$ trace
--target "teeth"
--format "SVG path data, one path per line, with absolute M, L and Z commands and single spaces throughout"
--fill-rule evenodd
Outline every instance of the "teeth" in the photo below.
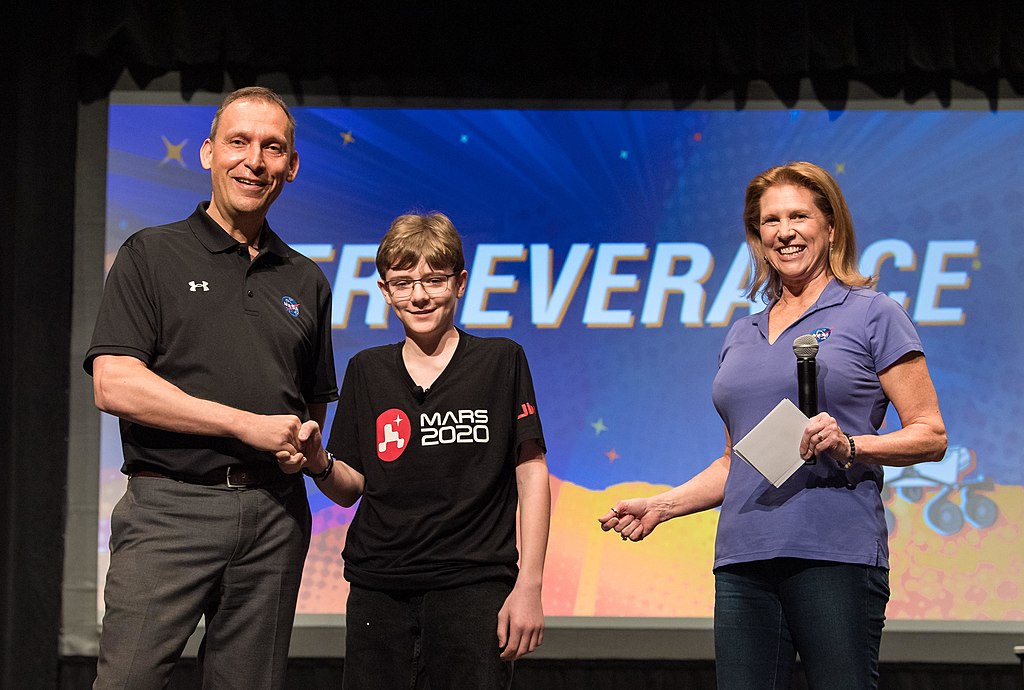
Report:
M 798 253 L 804 249 L 801 247 L 784 247 L 779 250 L 779 253 L 785 255 Z

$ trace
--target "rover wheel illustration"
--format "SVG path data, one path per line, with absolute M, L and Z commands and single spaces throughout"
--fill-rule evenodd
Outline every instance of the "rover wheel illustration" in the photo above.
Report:
M 907 467 L 887 469 L 882 490 L 883 501 L 889 504 L 894 497 L 912 504 L 929 498 L 922 508 L 923 517 L 927 526 L 940 535 L 949 536 L 958 533 L 966 523 L 978 529 L 990 528 L 998 520 L 999 510 L 994 500 L 982 493 L 994 490 L 994 483 L 976 472 L 977 462 L 974 452 L 965 446 L 951 445 L 942 459 L 936 463 L 924 463 Z M 891 534 L 895 526 L 895 516 L 886 506 L 886 520 Z M 960 498 L 957 504 L 949 499 L 955 491 Z
M 972 489 L 964 489 L 961 494 L 961 505 L 967 521 L 976 528 L 983 529 L 993 525 L 998 517 L 998 508 L 994 501 Z
M 925 521 L 932 530 L 943 536 L 949 536 L 958 532 L 964 526 L 965 518 L 959 506 L 948 500 L 949 490 L 943 490 L 926 504 L 924 510 Z
M 924 490 L 922 486 L 905 486 L 897 488 L 897 493 L 899 497 L 908 502 L 913 503 L 919 502 L 923 498 Z

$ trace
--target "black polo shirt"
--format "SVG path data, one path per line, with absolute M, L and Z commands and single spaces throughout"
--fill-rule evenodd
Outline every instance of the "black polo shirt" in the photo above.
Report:
M 319 266 L 290 248 L 266 224 L 262 230 L 260 254 L 250 262 L 247 246 L 235 240 L 207 215 L 208 202 L 203 202 L 189 218 L 172 224 L 140 230 L 124 242 L 108 274 L 93 339 L 83 365 L 91 375 L 93 359 L 99 355 L 128 355 L 140 359 L 154 372 L 192 396 L 260 414 L 293 414 L 308 420 L 307 404 L 332 402 L 337 396 L 331 334 L 331 288 Z M 125 463 L 121 470 L 127 473 L 143 464 L 181 473 L 199 474 L 240 462 L 274 461 L 273 454 L 255 450 L 234 439 L 174 433 L 120 420 Z

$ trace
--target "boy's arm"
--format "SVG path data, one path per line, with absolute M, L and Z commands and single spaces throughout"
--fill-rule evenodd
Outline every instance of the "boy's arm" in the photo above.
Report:
M 315 480 L 317 487 L 329 498 L 334 502 L 344 507 L 349 507 L 355 503 L 362 494 L 365 483 L 363 475 L 352 468 L 342 460 L 336 459 L 333 463 L 332 470 L 329 476 L 323 480 Z M 306 463 L 311 472 L 315 474 L 322 471 L 327 465 L 329 461 L 325 450 L 321 448 L 318 453 L 317 460 Z
M 310 411 L 313 418 L 302 425 L 298 435 L 300 446 L 298 454 L 278 453 L 277 457 L 283 471 L 289 473 L 305 469 L 314 475 L 321 475 L 330 463 L 331 470 L 327 477 L 320 479 L 314 476 L 314 482 L 324 495 L 343 507 L 348 507 L 355 503 L 361 495 L 365 484 L 363 475 L 341 460 L 331 461 L 322 445 L 321 425 L 326 414 L 318 415 L 311 405 Z
M 500 647 L 504 648 L 501 657 L 508 660 L 516 659 L 536 649 L 543 641 L 544 621 L 541 596 L 543 570 L 550 523 L 550 486 L 544 452 L 536 440 L 531 439 L 521 443 L 516 471 L 516 476 L 519 499 L 520 569 L 515 586 L 499 612 L 497 633 Z

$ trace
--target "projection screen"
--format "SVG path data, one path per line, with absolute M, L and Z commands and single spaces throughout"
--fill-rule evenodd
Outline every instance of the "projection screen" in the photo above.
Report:
M 1024 371 L 1018 364 L 1024 330 L 1017 294 L 1024 256 L 1016 241 L 1024 228 L 1024 112 L 1018 110 L 881 108 L 672 108 L 472 107 L 354 107 L 309 100 L 293 108 L 301 172 L 272 208 L 268 221 L 283 239 L 318 263 L 334 288 L 333 333 L 339 380 L 349 357 L 361 348 L 401 340 L 401 328 L 376 288 L 374 249 L 394 216 L 412 210 L 446 212 L 465 237 L 469 282 L 455 324 L 473 333 L 510 337 L 526 347 L 547 438 L 553 500 L 552 525 L 543 604 L 552 629 L 542 653 L 550 656 L 709 657 L 716 511 L 668 522 L 641 544 L 624 543 L 601 532 L 595 519 L 618 499 L 653 493 L 689 479 L 722 451 L 723 428 L 709 397 L 719 349 L 731 321 L 764 307 L 741 296 L 749 265 L 740 218 L 744 185 L 758 171 L 791 160 L 813 160 L 836 176 L 854 215 L 862 273 L 879 276 L 879 288 L 904 305 L 919 330 L 947 426 L 950 448 L 941 463 L 887 471 L 884 495 L 890 535 L 892 592 L 882 659 L 1014 661 L 1006 640 L 1024 635 L 1024 440 L 1018 420 Z M 108 102 L 85 108 L 79 170 L 80 190 L 73 379 L 70 547 L 64 653 L 95 653 L 111 508 L 124 489 L 116 421 L 95 411 L 81 363 L 105 270 L 122 242 L 140 228 L 186 217 L 209 192 L 209 177 L 197 158 L 218 101 L 117 91 Z M 295 654 L 339 654 L 347 590 L 340 554 L 353 511 L 332 504 L 309 483 L 314 531 L 299 600 Z M 328 629 L 337 644 L 304 647 L 302 629 Z M 615 646 L 622 630 L 645 645 Z M 943 636 L 960 641 L 936 652 L 933 642 Z M 885 426 L 900 425 L 891 410 Z

